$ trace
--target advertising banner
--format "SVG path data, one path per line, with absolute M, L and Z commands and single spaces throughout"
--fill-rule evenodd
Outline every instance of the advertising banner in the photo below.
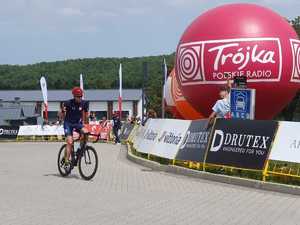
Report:
M 176 156 L 176 160 L 182 160 L 198 162 L 204 162 L 204 159 L 209 140 L 210 133 L 210 129 L 207 129 L 208 125 L 208 120 L 204 119 L 205 120 L 198 120 L 192 121 L 187 131 L 179 148 L 179 150 Z
M 158 138 L 160 135 L 163 124 L 164 126 L 165 120 L 161 119 L 149 119 L 146 124 L 143 130 L 141 128 L 137 135 L 138 139 L 136 145 L 137 150 L 144 153 L 149 154 L 153 154 L 154 149 L 157 148 Z
M 17 136 L 19 131 L 19 126 L 0 126 L 0 139 L 16 139 Z
M 298 122 L 280 122 L 277 134 L 271 151 L 269 159 L 274 160 L 278 160 L 283 161 L 300 163 L 300 123 Z
M 272 142 L 273 142 L 275 133 L 277 129 L 278 123 L 274 121 L 246 120 L 242 120 L 234 119 L 230 120 L 218 119 L 214 128 L 212 142 L 206 157 L 206 163 L 229 166 L 234 167 L 248 169 L 262 170 L 269 153 Z
M 175 159 L 178 150 L 184 139 L 184 137 L 190 125 L 191 121 L 185 120 L 163 119 L 151 119 L 147 122 L 146 126 L 137 132 L 137 137 L 134 141 L 134 145 L 137 150 L 144 153 L 151 154 L 162 157 L 170 159 Z
M 163 119 L 165 120 L 163 120 L 157 121 L 161 128 L 155 139 L 155 148 L 153 148 L 152 154 L 158 156 L 170 159 L 175 159 L 177 153 L 184 140 L 185 135 L 192 121 L 188 120 Z
M 135 124 L 127 123 L 123 125 L 121 130 L 120 139 L 122 140 L 126 140 L 130 137 L 129 136 L 131 133 L 134 127 L 134 125 Z
M 151 152 L 146 152 L 146 151 L 141 149 L 140 146 L 140 142 L 144 141 L 143 140 L 144 135 L 146 131 L 148 124 L 149 126 L 149 121 L 148 121 L 145 126 L 140 126 L 137 128 L 136 129 L 135 134 L 132 138 L 132 140 L 134 148 L 141 152 L 145 153 L 149 153 Z
M 224 71 L 233 71 L 229 73 L 229 77 L 230 78 L 237 76 L 246 76 L 249 83 L 250 82 L 266 82 L 279 81 L 282 73 L 282 51 L 280 41 L 278 38 L 242 38 L 238 39 L 223 39 L 182 43 L 177 47 L 176 70 L 179 76 L 182 86 L 194 85 L 197 83 L 209 83 L 213 84 L 224 83 L 229 72 Z M 247 49 L 247 52 L 240 52 L 241 49 Z M 246 54 L 250 55 L 253 57 L 247 57 Z

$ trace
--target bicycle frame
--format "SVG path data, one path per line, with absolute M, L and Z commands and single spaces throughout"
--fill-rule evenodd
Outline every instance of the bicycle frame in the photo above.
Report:
M 79 159 L 84 156 L 85 162 L 86 164 L 90 164 L 90 160 L 91 161 L 89 153 L 88 152 L 88 156 L 89 162 L 87 162 L 87 158 L 85 155 L 85 150 L 87 143 L 87 139 L 83 138 L 83 140 L 81 139 L 82 135 L 88 135 L 86 136 L 92 135 L 90 136 L 95 136 L 98 138 L 92 143 L 96 143 L 100 138 L 100 134 L 95 134 L 87 133 L 83 134 L 78 132 L 76 133 L 79 133 L 79 137 L 77 139 L 73 139 L 72 149 L 71 156 L 72 167 L 73 167 L 77 165 Z M 79 141 L 80 141 L 80 146 L 77 150 L 75 155 L 74 142 Z

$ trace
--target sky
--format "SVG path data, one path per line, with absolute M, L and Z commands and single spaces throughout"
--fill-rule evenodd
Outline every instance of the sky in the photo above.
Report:
M 49 62 L 69 59 L 103 57 L 133 57 L 168 54 L 174 52 L 179 40 L 185 29 L 196 17 L 207 10 L 223 4 L 234 3 L 238 1 L 217 0 L 100 0 L 0 0 L 0 64 L 32 64 L 40 62 Z M 270 8 L 286 18 L 293 19 L 300 14 L 300 0 L 265 0 L 245 1 L 241 0 L 237 2 L 255 3 Z

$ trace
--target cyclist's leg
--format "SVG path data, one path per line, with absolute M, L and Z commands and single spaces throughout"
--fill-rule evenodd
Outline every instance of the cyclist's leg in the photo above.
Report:
M 88 131 L 89 130 L 82 125 L 84 124 L 77 124 L 75 130 L 81 134 L 81 137 L 80 142 L 82 147 L 83 142 L 85 142 L 86 143 L 88 139 L 88 134 L 87 136 Z
M 64 124 L 64 128 L 66 139 L 66 145 L 67 143 L 66 149 L 65 162 L 69 161 L 72 149 L 73 139 L 73 128 L 69 123 L 65 122 Z
M 81 130 L 83 133 L 83 141 L 86 142 L 88 141 L 88 132 L 89 132 L 87 128 L 83 127 Z

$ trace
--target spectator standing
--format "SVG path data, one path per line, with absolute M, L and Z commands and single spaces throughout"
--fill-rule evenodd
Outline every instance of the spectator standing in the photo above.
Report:
M 212 124 L 214 119 L 217 118 L 227 118 L 227 119 L 231 117 L 230 112 L 230 94 L 231 84 L 229 78 L 226 85 L 221 87 L 219 93 L 220 99 L 216 101 L 216 102 L 212 108 L 212 112 L 209 117 L 209 124 Z
M 89 118 L 90 122 L 96 122 L 97 121 L 96 114 L 95 112 L 91 112 Z
M 119 130 L 120 130 L 122 125 L 120 119 L 120 118 L 117 112 L 116 111 L 113 115 L 112 119 L 113 127 L 113 133 L 115 137 L 115 142 L 116 144 L 120 143 L 119 134 Z
M 149 109 L 148 113 L 147 111 L 146 119 L 143 123 L 142 125 L 144 126 L 150 117 L 151 118 L 157 118 L 157 114 L 153 109 Z

